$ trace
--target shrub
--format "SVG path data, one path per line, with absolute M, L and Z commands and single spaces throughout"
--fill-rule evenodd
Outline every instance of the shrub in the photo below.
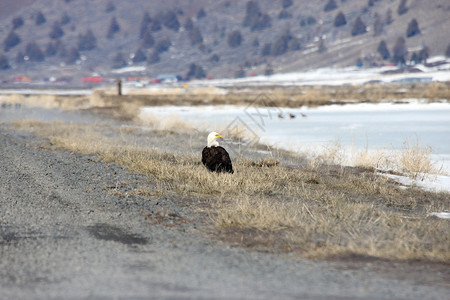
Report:
M 112 62 L 112 67 L 115 68 L 121 68 L 126 66 L 127 64 L 127 62 L 124 56 L 121 52 L 117 52 L 114 56 Z
M 113 2 L 111 1 L 112 0 L 108 1 L 105 8 L 105 12 L 109 13 L 110 12 L 114 11 L 115 10 L 115 6 Z
M 24 23 L 23 18 L 19 16 L 20 17 L 16 17 L 12 20 L 13 30 L 19 28 L 24 25 Z
M 195 45 L 200 44 L 203 42 L 203 38 L 201 33 L 198 27 L 196 25 L 190 32 L 189 30 L 188 36 L 191 43 L 191 45 Z
M 133 63 L 137 63 L 146 61 L 146 56 L 144 52 L 140 47 L 135 53 L 133 59 L 132 58 Z
M 93 33 L 92 30 L 88 29 L 85 35 L 80 34 L 78 37 L 78 49 L 81 51 L 87 51 L 92 50 L 96 48 L 96 42 L 97 42 L 96 38 Z
M 245 27 L 251 27 L 249 28 L 253 31 L 258 30 L 263 30 L 263 29 L 271 27 L 271 19 L 269 15 L 267 14 L 263 14 L 260 10 L 259 6 L 256 1 L 248 1 L 246 7 L 246 14 L 244 18 L 243 25 Z
M 161 21 L 163 25 L 169 29 L 176 31 L 178 31 L 180 27 L 180 24 L 177 18 L 177 14 L 173 11 L 171 10 L 161 16 L 162 17 Z
M 272 66 L 269 64 L 268 64 L 265 69 L 264 71 L 264 75 L 269 76 L 274 74 L 274 72 Z
M 155 49 L 150 53 L 150 54 L 147 59 L 147 63 L 149 64 L 153 64 L 159 62 L 160 60 L 159 52 Z
M 411 56 L 410 62 L 415 65 L 416 64 L 422 63 L 421 62 L 419 56 L 415 51 Z
M 61 25 L 65 25 L 69 23 L 70 23 L 71 19 L 69 15 L 65 12 L 61 17 L 60 22 Z
M 383 29 L 383 23 L 380 16 L 377 14 L 376 14 L 374 23 L 373 28 L 374 26 L 374 36 L 378 36 L 382 33 Z
M 58 47 L 57 52 L 59 57 L 64 58 L 66 58 L 68 53 L 67 49 L 66 48 L 62 42 L 57 41 Z M 76 48 L 78 50 L 75 46 L 74 48 Z
M 35 23 L 38 27 L 39 26 L 45 23 L 46 21 L 46 19 L 42 12 L 39 11 L 37 15 L 36 16 Z
M 220 56 L 217 54 L 213 54 L 209 59 L 210 62 L 219 62 L 220 60 Z
M 19 64 L 23 64 L 24 62 L 24 56 L 25 56 L 23 52 L 21 51 L 17 52 L 17 53 L 15 57 L 15 63 L 19 65 Z
M 142 38 L 143 38 L 144 35 L 148 30 L 149 25 L 152 23 L 152 19 L 149 14 L 148 12 L 145 12 L 142 18 L 140 25 L 140 32 L 139 37 Z
M 313 25 L 317 23 L 317 22 L 316 18 L 312 16 L 308 16 L 306 19 L 302 19 L 300 22 L 300 26 L 303 27 Z
M 261 14 L 259 6 L 257 2 L 255 1 L 248 1 L 246 4 L 246 14 L 244 18 L 243 25 L 245 27 L 249 27 L 251 24 L 253 19 L 258 18 L 259 18 Z
M 5 70 L 10 68 L 10 66 L 9 62 L 7 58 L 4 54 L 1 54 L 0 57 L 0 70 Z
M 424 47 L 420 50 L 420 51 L 418 55 L 419 60 L 422 62 L 426 63 L 426 61 L 429 57 L 430 53 L 430 49 L 426 46 Z
M 315 25 L 317 22 L 316 18 L 312 16 L 308 16 L 307 19 L 307 25 Z
M 161 22 L 159 18 L 160 17 L 153 17 L 150 27 L 150 30 L 154 32 L 158 31 L 162 29 Z
M 200 79 L 207 77 L 205 72 L 201 66 L 194 63 L 192 63 L 189 65 L 189 69 L 186 75 L 186 79 L 189 80 L 193 78 Z
M 412 19 L 408 25 L 406 33 L 406 35 L 408 38 L 414 36 L 421 33 L 420 32 L 420 31 L 418 23 L 416 19 Z
M 142 38 L 141 45 L 142 47 L 148 49 L 146 48 L 151 48 L 153 46 L 155 42 L 153 37 L 151 33 L 147 30 L 144 34 Z
M 61 45 L 60 46 L 61 42 L 62 41 L 59 40 L 55 41 L 50 41 L 47 45 L 46 49 L 45 50 L 45 54 L 47 57 L 54 56 L 57 54 L 59 49 L 60 49 Z
M 267 56 L 271 55 L 272 48 L 272 44 L 270 43 L 265 43 L 262 49 L 261 54 L 263 56 Z
M 351 33 L 353 37 L 354 36 L 355 36 L 363 34 L 367 32 L 366 26 L 363 21 L 362 21 L 360 17 L 359 18 L 358 16 L 353 25 Z
M 345 16 L 342 11 L 340 11 L 335 18 L 334 23 L 334 25 L 335 27 L 339 27 L 347 24 L 347 22 Z
M 234 48 L 235 48 L 241 45 L 242 41 L 242 36 L 240 31 L 238 30 L 234 30 L 228 35 L 227 42 L 229 47 Z
M 397 9 L 397 11 L 398 15 L 402 15 L 406 13 L 408 10 L 408 8 L 406 6 L 407 0 L 401 0 L 401 1 Z
M 383 39 L 379 44 L 377 50 L 377 51 L 383 59 L 388 59 L 390 58 L 390 54 L 388 49 L 387 46 L 386 42 Z
M 256 22 L 252 23 L 250 27 L 252 31 L 259 30 L 263 30 L 266 28 L 270 28 L 271 26 L 271 19 L 269 15 L 267 14 L 263 14 L 261 17 L 254 21 Z
M 55 21 L 49 34 L 49 37 L 52 39 L 57 39 L 63 36 L 64 34 L 64 32 L 62 28 L 61 27 L 60 23 L 57 21 Z
M 388 9 L 387 9 L 386 13 L 385 22 L 387 25 L 391 24 L 393 22 L 392 11 L 390 8 Z
M 399 37 L 396 42 L 395 47 L 394 45 L 393 52 L 392 61 L 397 64 L 405 64 L 406 60 L 406 56 L 408 52 L 405 39 L 403 37 Z
M 162 53 L 166 51 L 170 48 L 171 44 L 171 42 L 169 38 L 163 38 L 156 43 L 155 47 L 155 51 L 159 52 L 157 53 Z
M 446 49 L 445 56 L 448 58 L 450 58 L 450 43 L 449 43 Z
M 288 41 L 287 37 L 283 35 L 284 36 L 280 36 L 272 45 L 271 54 L 273 56 L 278 56 L 283 54 L 287 52 L 288 48 Z
M 285 19 L 292 18 L 292 14 L 286 10 L 284 9 L 280 11 L 278 15 L 278 19 Z
M 296 51 L 301 49 L 301 39 L 294 37 L 293 37 L 289 40 L 288 45 L 288 50 L 292 51 Z
M 285 53 L 289 50 L 299 50 L 300 48 L 300 40 L 296 38 L 291 34 L 290 30 L 287 30 L 272 44 L 271 55 L 276 56 L 277 56 L 281 55 Z
M 194 28 L 194 24 L 191 18 L 187 18 L 187 19 L 184 24 L 183 27 L 186 29 L 184 30 L 190 31 Z
M 239 68 L 234 74 L 234 77 L 237 78 L 244 78 L 246 75 L 246 73 L 244 69 L 243 68 Z
M 292 0 L 282 0 L 282 5 L 283 9 L 285 9 L 291 6 L 292 6 L 293 2 Z
M 403 172 L 407 173 L 408 176 L 415 179 L 423 179 L 428 174 L 434 174 L 438 173 L 431 159 L 431 154 L 432 150 L 431 147 L 421 145 L 418 140 L 413 142 L 407 140 L 403 144 L 399 159 L 399 169 Z
M 331 11 L 337 8 L 337 5 L 335 0 L 329 0 L 325 6 L 324 7 L 324 11 L 327 12 Z
M 20 44 L 21 40 L 19 36 L 12 30 L 8 35 L 3 42 L 4 44 L 4 51 L 7 52 L 12 48 Z
M 205 8 L 201 8 L 197 13 L 197 16 L 196 14 L 197 19 L 202 19 L 200 18 L 206 17 L 206 13 L 204 9 Z
M 71 47 L 67 52 L 67 54 L 65 60 L 64 60 L 66 64 L 72 64 L 76 63 L 76 61 L 80 59 L 80 54 L 77 48 L 75 47 Z
M 39 61 L 44 61 L 45 57 L 44 54 L 41 49 L 35 42 L 31 42 L 26 45 L 25 52 L 25 56 L 28 56 L 29 60 L 32 61 L 41 62 Z
M 116 17 L 112 17 L 112 19 L 111 19 L 107 34 L 107 38 L 109 38 L 109 39 L 113 37 L 115 33 L 116 33 L 120 31 L 120 27 L 117 21 Z

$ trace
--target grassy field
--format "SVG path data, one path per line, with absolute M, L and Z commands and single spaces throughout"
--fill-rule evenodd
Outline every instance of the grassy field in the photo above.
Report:
M 330 104 L 369 103 L 391 102 L 398 103 L 404 103 L 412 99 L 419 99 L 427 102 L 442 101 L 449 101 L 450 89 L 450 83 L 446 82 L 442 83 L 438 82 L 427 84 L 368 84 L 360 86 L 305 86 L 221 88 L 213 87 L 185 88 L 181 87 L 177 88 L 171 87 L 155 90 L 139 89 L 129 90 L 124 96 L 117 96 L 114 88 L 99 90 L 90 95 L 65 96 L 55 95 L 9 95 L 3 99 L 0 98 L 0 102 L 19 103 L 30 106 L 49 107 L 55 107 L 72 110 L 77 109 L 94 109 L 100 112 L 104 112 L 124 120 L 131 120 L 135 118 L 140 107 L 145 106 L 176 105 L 256 105 L 280 107 L 298 107 L 307 106 L 311 107 Z
M 391 260 L 415 260 L 446 263 L 450 262 L 450 224 L 448 220 L 426 216 L 430 211 L 444 211 L 450 209 L 450 194 L 426 192 L 412 187 L 403 187 L 385 177 L 377 175 L 369 160 L 362 157 L 360 167 L 345 167 L 335 164 L 336 149 L 330 149 L 327 156 L 310 158 L 306 164 L 283 164 L 273 159 L 255 161 L 245 157 L 233 157 L 235 174 L 218 174 L 207 171 L 200 162 L 200 152 L 189 151 L 182 155 L 169 151 L 156 150 L 140 143 L 128 143 L 129 138 L 156 133 L 144 132 L 138 128 L 116 128 L 100 124 L 92 125 L 29 121 L 18 121 L 12 125 L 17 130 L 26 130 L 49 140 L 44 147 L 94 155 L 101 160 L 113 162 L 134 172 L 145 174 L 154 185 L 137 189 L 135 193 L 154 199 L 160 197 L 191 199 L 187 204 L 194 210 L 203 214 L 215 228 L 213 237 L 233 244 L 260 250 L 292 251 L 309 258 L 343 258 L 351 256 L 370 257 Z M 405 162 L 413 161 L 420 166 L 426 165 L 429 160 L 426 148 L 410 146 L 402 151 Z M 182 141 L 180 146 L 186 145 L 183 132 L 165 131 L 167 137 Z M 407 172 L 416 172 L 415 166 Z

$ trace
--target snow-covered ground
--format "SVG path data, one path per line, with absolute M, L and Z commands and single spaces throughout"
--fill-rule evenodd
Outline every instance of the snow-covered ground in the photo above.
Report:
M 206 82 L 197 82 L 197 84 L 203 84 L 219 86 L 248 85 L 285 85 L 331 85 L 364 84 L 370 82 L 378 82 L 387 83 L 417 81 L 423 82 L 442 81 L 450 81 L 450 72 L 447 70 L 437 71 L 427 70 L 427 72 L 421 73 L 384 74 L 380 73 L 394 69 L 390 67 L 373 69 L 359 70 L 353 67 L 344 69 L 320 69 L 315 71 L 283 74 L 277 74 L 269 76 L 262 76 L 248 77 L 240 79 L 219 79 Z
M 206 81 L 197 81 L 192 84 L 197 85 L 230 86 L 247 85 L 245 86 L 276 85 L 282 86 L 285 85 L 341 85 L 352 84 L 350 85 L 364 84 L 370 82 L 392 83 L 399 82 L 431 82 L 436 81 L 441 82 L 450 81 L 450 62 L 444 57 L 434 57 L 428 60 L 429 64 L 435 62 L 448 62 L 434 67 L 427 67 L 423 65 L 414 65 L 416 72 L 408 73 L 399 73 L 396 66 L 377 67 L 364 69 L 356 67 L 350 67 L 338 69 L 334 68 L 324 68 L 310 71 L 279 74 L 275 74 L 270 76 L 258 76 L 235 79 L 218 79 Z
M 235 106 L 165 107 L 146 107 L 141 110 L 141 119 L 155 119 L 162 127 L 185 123 L 199 130 L 228 132 L 235 128 L 247 130 L 247 135 L 255 135 L 260 143 L 302 153 L 316 154 L 325 151 L 334 151 L 338 153 L 339 163 L 351 165 L 364 154 L 378 160 L 374 163 L 383 166 L 382 160 L 386 160 L 406 147 L 419 146 L 429 151 L 437 169 L 441 169 L 439 173 L 415 181 L 418 186 L 424 183 L 431 189 L 450 191 L 450 177 L 441 174 L 450 175 L 450 103 L 433 103 L 427 104 L 423 101 L 411 99 L 409 104 L 395 104 L 389 103 L 371 104 L 335 105 L 312 108 L 305 107 L 293 109 L 287 108 L 268 108 Z M 407 185 L 415 182 L 403 181 Z
M 395 180 L 405 186 L 409 186 L 414 185 L 422 188 L 425 190 L 435 192 L 440 192 L 445 191 L 450 192 L 450 176 L 438 175 L 429 175 L 422 179 L 412 179 L 408 177 L 390 174 L 383 174 L 390 178 Z

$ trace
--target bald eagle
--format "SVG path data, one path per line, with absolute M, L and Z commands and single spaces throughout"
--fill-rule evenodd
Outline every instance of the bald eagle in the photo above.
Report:
M 218 138 L 222 139 L 223 138 L 220 134 L 215 132 L 211 132 L 207 138 L 207 146 L 203 149 L 202 154 L 202 162 L 210 171 L 221 172 L 225 172 L 234 173 L 230 157 L 228 153 L 224 148 L 220 146 L 217 140 Z

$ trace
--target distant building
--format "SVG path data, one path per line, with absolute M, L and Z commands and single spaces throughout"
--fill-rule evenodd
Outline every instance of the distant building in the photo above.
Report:
M 82 82 L 87 83 L 99 83 L 104 81 L 104 78 L 102 77 L 95 76 L 93 77 L 84 77 L 82 78 Z

